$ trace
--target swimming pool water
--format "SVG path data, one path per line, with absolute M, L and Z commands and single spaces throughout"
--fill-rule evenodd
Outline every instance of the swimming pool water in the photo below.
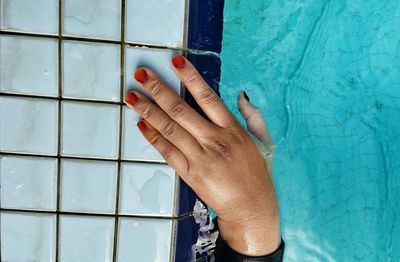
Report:
M 246 90 L 251 100 L 262 111 L 277 146 L 274 164 L 274 179 L 278 190 L 283 236 L 287 244 L 285 261 L 397 261 L 400 256 L 400 34 L 400 2 L 396 0 L 347 0 L 339 1 L 285 0 L 268 1 L 262 0 L 225 0 L 223 45 L 222 52 L 222 78 L 220 88 L 222 99 L 236 116 L 241 117 L 235 105 L 237 96 L 242 89 Z

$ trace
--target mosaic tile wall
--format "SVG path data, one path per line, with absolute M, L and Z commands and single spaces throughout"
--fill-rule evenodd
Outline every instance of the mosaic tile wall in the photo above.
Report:
M 0 80 L 1 219 L 1 261 L 174 261 L 174 251 L 176 219 L 180 214 L 177 207 L 178 180 L 174 171 L 141 135 L 134 124 L 140 118 L 122 103 L 126 90 L 139 89 L 132 77 L 132 72 L 139 66 L 148 66 L 160 74 L 177 92 L 181 93 L 180 83 L 170 67 L 170 58 L 185 47 L 187 4 L 185 0 L 87 0 L 83 1 L 71 0 L 1 0 L 0 19 Z

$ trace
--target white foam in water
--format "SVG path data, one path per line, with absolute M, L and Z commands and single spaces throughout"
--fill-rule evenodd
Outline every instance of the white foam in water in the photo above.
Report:
M 209 256 L 211 254 L 216 245 L 215 243 L 218 237 L 219 231 L 214 230 L 214 226 L 213 222 L 209 218 L 209 214 L 207 209 L 197 198 L 193 210 L 193 216 L 196 222 L 200 227 L 198 233 L 198 238 L 196 242 L 192 247 L 192 260 L 195 260 L 197 255 L 201 255 L 205 253 Z M 206 223 L 209 221 L 209 224 Z

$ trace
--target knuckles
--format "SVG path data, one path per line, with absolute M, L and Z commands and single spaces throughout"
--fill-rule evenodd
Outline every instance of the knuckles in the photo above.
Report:
M 160 80 L 158 79 L 151 79 L 146 83 L 145 87 L 148 91 L 149 93 L 152 97 L 156 97 L 161 93 L 162 89 L 162 84 Z
M 169 107 L 169 111 L 168 111 L 171 117 L 171 118 L 175 119 L 182 118 L 186 113 L 186 107 L 183 100 L 181 100 L 179 101 L 174 103 Z
M 176 125 L 175 123 L 171 121 L 167 121 L 162 127 L 160 131 L 161 134 L 166 137 L 171 137 L 176 135 Z
M 206 105 L 215 104 L 219 98 L 218 97 L 211 89 L 207 89 L 209 90 L 203 92 L 199 97 L 199 104 L 204 104 Z
M 155 106 L 151 103 L 147 103 L 145 104 L 139 108 L 139 112 L 143 118 L 149 118 L 153 113 L 155 109 Z

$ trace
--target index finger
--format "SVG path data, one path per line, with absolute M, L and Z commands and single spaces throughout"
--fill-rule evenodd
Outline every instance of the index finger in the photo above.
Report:
M 174 70 L 181 81 L 186 87 L 204 112 L 214 124 L 223 127 L 228 127 L 237 124 L 237 121 L 223 103 L 219 97 L 215 92 L 206 82 L 201 76 L 197 70 L 189 60 L 184 57 L 180 55 L 177 55 L 172 58 L 172 62 L 174 66 Z

